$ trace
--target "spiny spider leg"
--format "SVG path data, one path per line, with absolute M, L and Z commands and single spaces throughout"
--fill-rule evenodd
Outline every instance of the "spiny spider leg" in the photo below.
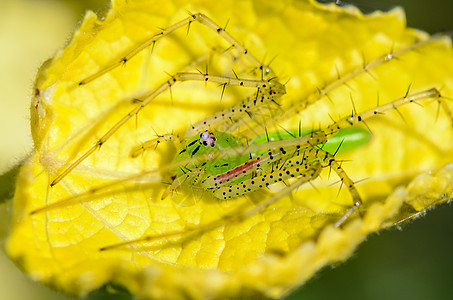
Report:
M 234 38 L 207 16 L 201 13 L 195 13 L 184 19 L 163 30 L 132 50 L 115 62 L 95 73 L 85 78 L 79 82 L 79 85 L 84 85 L 111 71 L 124 64 L 144 49 L 153 45 L 160 39 L 178 29 L 185 26 L 189 26 L 192 22 L 196 21 L 206 26 L 216 33 L 229 43 L 231 47 L 236 49 L 248 59 L 252 65 L 261 70 L 265 67 Z M 267 68 L 266 73 L 271 71 Z
M 276 116 L 280 121 L 299 113 L 311 105 L 319 101 L 321 97 L 326 96 L 327 98 L 330 92 L 343 85 L 347 86 L 347 82 L 363 74 L 368 73 L 374 69 L 387 63 L 401 58 L 405 54 L 411 51 L 416 50 L 427 44 L 444 39 L 446 35 L 436 34 L 425 40 L 420 41 L 411 45 L 405 47 L 398 50 L 392 51 L 374 59 L 373 59 L 367 63 L 364 61 L 362 65 L 356 68 L 342 76 L 338 75 L 335 79 L 322 88 L 319 88 L 305 99 L 298 99 L 297 102 L 291 103 L 283 109 L 283 113 Z M 443 100 L 442 105 L 446 113 L 453 119 L 453 114 Z

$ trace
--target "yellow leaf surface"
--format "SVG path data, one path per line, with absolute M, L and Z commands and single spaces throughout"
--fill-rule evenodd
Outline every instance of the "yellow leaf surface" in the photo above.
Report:
M 308 279 L 323 266 L 347 259 L 367 234 L 417 216 L 426 209 L 448 200 L 453 186 L 451 119 L 449 98 L 453 97 L 453 59 L 451 41 L 447 38 L 436 38 L 403 53 L 399 51 L 429 38 L 426 34 L 406 27 L 401 9 L 364 16 L 352 7 L 341 9 L 333 5 L 325 6 L 308 1 L 225 1 L 220 5 L 198 1 L 119 1 L 112 1 L 112 9 L 101 19 L 89 11 L 68 46 L 40 68 L 35 85 L 37 91 L 31 105 L 31 120 L 35 151 L 22 168 L 17 184 L 14 207 L 14 221 L 8 243 L 8 252 L 32 278 L 48 283 L 70 294 L 83 295 L 109 282 L 121 284 L 139 298 L 199 298 L 253 296 L 279 297 Z M 404 96 L 434 88 L 441 90 L 441 105 L 432 99 L 422 100 L 422 106 L 410 104 L 368 120 L 367 125 L 373 134 L 370 144 L 341 157 L 344 169 L 353 180 L 367 179 L 355 185 L 364 201 L 359 213 L 349 217 L 340 229 L 332 226 L 353 204 L 346 187 L 339 192 L 338 178 L 326 168 L 312 186 L 307 184 L 250 217 L 234 219 L 228 215 L 238 216 L 286 187 L 281 185 L 223 202 L 209 195 L 193 203 L 184 203 L 185 191 L 160 199 L 170 180 L 169 167 L 177 149 L 167 142 L 135 159 L 130 156 L 131 149 L 159 133 L 177 133 L 181 138 L 190 125 L 255 93 L 251 88 L 227 86 L 221 102 L 222 88 L 213 83 L 182 82 L 161 93 L 55 185 L 51 187 L 52 181 L 87 151 L 127 113 L 145 101 L 146 95 L 170 79 L 169 75 L 186 70 L 233 77 L 233 65 L 239 78 L 260 79 L 244 54 L 214 50 L 232 46 L 214 31 L 196 22 L 168 34 L 124 63 L 79 86 L 86 78 L 105 69 L 154 35 L 188 17 L 187 11 L 204 13 L 226 30 L 258 58 L 276 56 L 271 65 L 280 82 L 286 82 L 286 95 L 276 100 L 286 107 L 313 98 L 319 100 L 299 113 L 277 123 L 277 127 L 296 128 L 300 119 L 305 127 L 324 127 L 355 110 L 361 112 Z M 104 247 L 145 237 L 173 232 L 178 234 L 99 251 Z M 339 84 L 325 96 L 317 96 L 318 90 L 330 84 Z M 33 211 L 65 199 L 71 200 L 30 215 Z M 351 73 L 363 66 L 371 67 L 352 78 Z M 373 58 L 388 58 L 373 66 Z M 211 58 L 190 65 L 207 54 Z M 144 174 L 132 180 L 124 180 L 135 174 Z

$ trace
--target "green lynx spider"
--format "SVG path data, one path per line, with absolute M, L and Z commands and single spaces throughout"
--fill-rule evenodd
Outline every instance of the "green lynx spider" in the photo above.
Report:
M 242 102 L 195 123 L 186 130 L 185 142 L 181 143 L 179 154 L 186 152 L 191 155 L 178 155 L 171 165 L 141 172 L 126 178 L 115 180 L 108 184 L 91 188 L 87 191 L 34 210 L 32 214 L 77 202 L 90 201 L 87 196 L 118 184 L 139 179 L 147 175 L 165 171 L 172 172 L 176 169 L 185 170 L 176 175 L 164 197 L 184 185 L 194 186 L 211 191 L 218 198 L 231 198 L 248 193 L 279 181 L 284 181 L 294 178 L 285 188 L 254 207 L 225 217 L 195 229 L 201 231 L 220 226 L 228 222 L 242 220 L 256 214 L 304 184 L 318 177 L 322 168 L 329 167 L 337 174 L 352 196 L 352 206 L 334 225 L 340 227 L 360 205 L 362 201 L 353 181 L 342 168 L 341 163 L 335 159 L 335 152 L 327 151 L 323 148 L 325 144 L 342 130 L 361 123 L 377 114 L 396 109 L 400 106 L 434 97 L 451 117 L 450 112 L 437 89 L 433 88 L 411 94 L 408 87 L 405 95 L 386 104 L 380 105 L 360 113 L 354 111 L 351 115 L 335 121 L 329 126 L 302 134 L 300 130 L 285 136 L 284 131 L 265 135 L 257 133 L 264 128 L 262 122 L 272 123 L 303 110 L 346 82 L 370 70 L 438 38 L 434 36 L 430 39 L 387 54 L 372 60 L 335 80 L 277 116 L 271 111 L 279 108 L 280 99 L 286 93 L 284 85 L 280 83 L 269 66 L 264 65 L 251 54 L 234 38 L 205 15 L 196 13 L 158 33 L 141 45 L 108 66 L 80 81 L 79 86 L 86 85 L 114 69 L 126 63 L 145 48 L 152 46 L 160 39 L 180 28 L 198 22 L 207 27 L 230 44 L 232 48 L 248 61 L 250 65 L 261 73 L 261 79 L 255 80 L 213 75 L 199 72 L 186 72 L 176 73 L 156 89 L 144 96 L 140 103 L 122 118 L 89 149 L 61 170 L 49 185 L 54 186 L 113 136 L 121 127 L 149 104 L 157 96 L 168 90 L 178 82 L 191 81 L 213 82 L 225 86 L 238 86 L 256 89 L 256 93 Z M 258 136 L 266 136 L 267 141 L 242 143 L 235 141 L 235 135 L 223 136 L 229 132 L 234 132 L 245 126 L 249 137 L 256 131 Z M 174 135 L 166 134 L 132 149 L 131 156 L 136 157 L 143 151 L 155 147 L 157 143 L 177 139 Z M 212 133 L 222 150 L 208 145 L 200 145 L 208 150 L 194 152 L 188 148 L 194 146 L 205 132 Z M 156 236 L 146 236 L 139 239 L 105 247 L 102 250 L 181 233 L 177 232 Z M 234 170 L 240 170 L 241 174 L 225 180 L 218 180 L 218 176 Z M 213 165 L 225 165 L 214 172 L 208 171 Z M 337 141 L 334 148 L 339 148 L 342 143 Z M 263 184 L 255 184 L 259 179 Z M 225 138 L 229 140 L 224 146 Z

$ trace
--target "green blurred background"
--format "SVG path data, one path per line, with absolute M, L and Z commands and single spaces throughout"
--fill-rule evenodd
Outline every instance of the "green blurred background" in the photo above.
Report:
M 296 292 L 290 295 L 285 299 L 453 299 L 450 282 L 453 277 L 453 206 L 445 205 L 430 212 L 424 217 L 403 226 L 403 231 L 393 229 L 373 235 L 357 249 L 356 253 L 350 260 L 336 267 L 327 267 Z M 91 9 L 97 12 L 105 11 L 108 6 L 105 0 L 0 0 L 0 170 L 0 175 L 18 163 L 32 150 L 28 109 L 35 74 L 43 61 L 53 56 L 56 50 L 64 46 L 82 18 L 86 9 Z M 363 12 L 371 12 L 377 9 L 387 10 L 397 5 L 405 7 L 409 26 L 419 28 L 432 33 L 442 31 L 453 30 L 453 0 L 400 0 L 362 1 L 342 1 L 346 4 L 356 4 Z M 18 270 L 2 251 L 0 254 L 0 299 L 71 299 L 40 284 L 34 283 Z M 130 299 L 125 293 L 120 291 L 112 295 L 102 290 L 89 295 L 89 300 L 112 299 Z M 7 233 L 8 221 L 6 217 L 9 213 L 7 205 L 0 205 L 0 232 L 3 242 Z M 6 193 L 3 187 L 10 185 L 9 176 L 0 176 L 0 200 L 5 197 Z

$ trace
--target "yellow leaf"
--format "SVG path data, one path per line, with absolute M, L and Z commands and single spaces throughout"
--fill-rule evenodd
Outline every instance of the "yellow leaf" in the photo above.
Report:
M 341 9 L 333 5 L 324 6 L 310 1 L 224 1 L 221 5 L 192 1 L 117 1 L 103 19 L 89 12 L 68 46 L 40 68 L 35 85 L 38 90 L 31 104 L 32 134 L 36 149 L 22 168 L 17 184 L 14 207 L 14 222 L 8 242 L 8 252 L 32 278 L 48 283 L 70 294 L 83 295 L 109 282 L 123 285 L 139 298 L 222 298 L 252 296 L 279 297 L 307 280 L 321 267 L 347 259 L 356 246 L 370 233 L 416 216 L 426 209 L 448 200 L 453 186 L 451 119 L 449 98 L 453 97 L 453 57 L 449 38 L 433 37 L 406 27 L 401 9 L 364 16 L 353 7 Z M 406 95 L 437 95 L 433 89 L 441 90 L 442 97 L 421 100 L 422 106 L 407 104 L 365 121 L 373 134 L 370 144 L 338 158 L 347 173 L 356 183 L 364 204 L 338 228 L 333 227 L 353 204 L 347 187 L 338 192 L 337 177 L 326 168 L 313 183 L 315 189 L 308 183 L 261 210 L 252 210 L 262 203 L 291 188 L 278 185 L 226 201 L 219 200 L 205 193 L 193 201 L 185 201 L 196 187 L 188 185 L 162 201 L 160 197 L 170 182 L 178 145 L 163 143 L 133 159 L 130 154 L 132 149 L 158 134 L 175 133 L 182 139 L 189 126 L 256 93 L 256 89 L 226 86 L 225 93 L 214 83 L 178 82 L 149 101 L 147 95 L 160 86 L 167 87 L 170 74 L 187 71 L 195 77 L 205 72 L 211 75 L 229 76 L 234 81 L 233 68 L 240 79 L 262 79 L 251 56 L 259 58 L 277 56 L 270 66 L 278 77 L 272 81 L 286 82 L 286 95 L 273 99 L 288 111 L 307 100 L 314 103 L 283 120 L 277 120 L 278 113 L 262 118 L 241 118 L 243 132 L 253 123 L 268 122 L 259 129 L 296 128 L 300 120 L 304 127 L 326 128 L 330 123 L 355 111 L 362 112 L 394 101 Z M 204 13 L 222 28 L 247 48 L 247 55 L 231 48 L 230 38 L 195 21 L 163 36 L 131 58 L 126 54 L 166 28 L 190 17 L 186 11 Z M 101 249 L 138 239 L 127 245 Z M 129 119 L 128 112 L 141 111 Z M 140 239 L 159 235 L 164 237 L 145 240 Z M 246 138 L 253 138 L 254 131 L 248 131 Z

